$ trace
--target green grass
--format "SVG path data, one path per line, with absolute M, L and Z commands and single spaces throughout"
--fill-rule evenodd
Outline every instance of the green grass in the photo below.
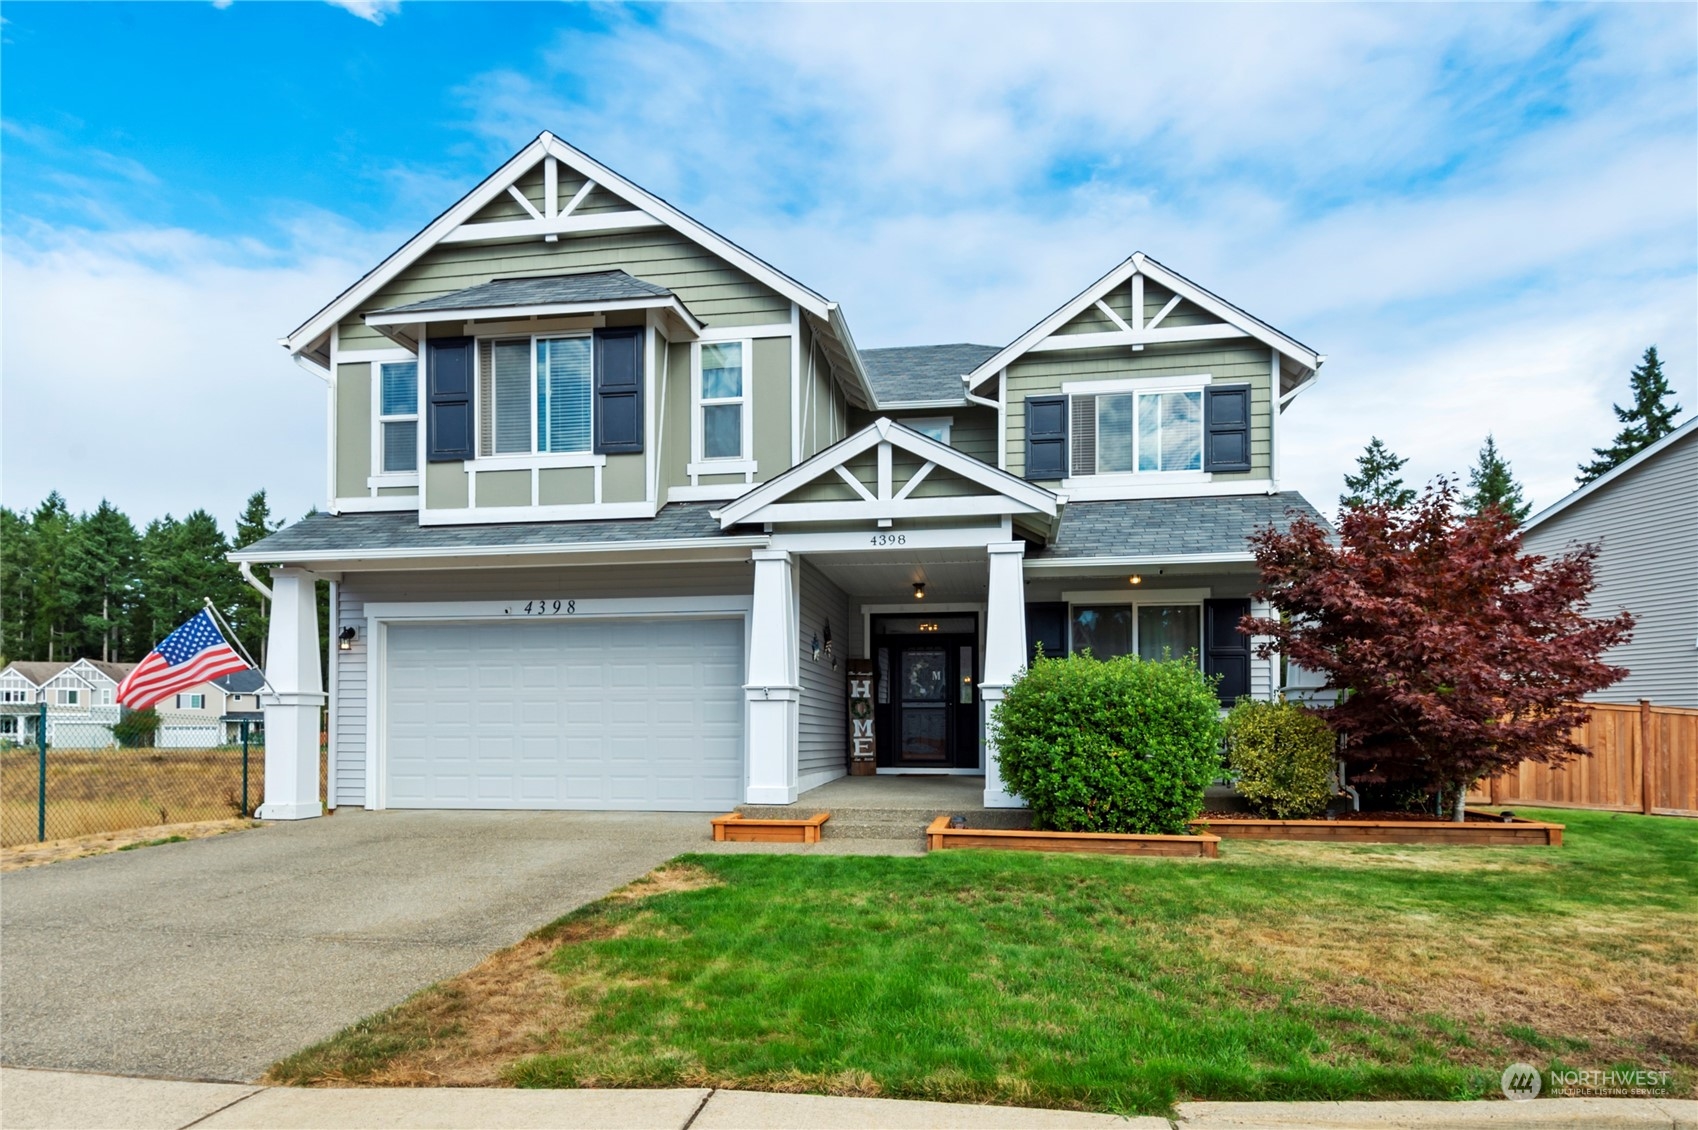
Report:
M 1600 1067 L 1618 1061 L 1672 1071 L 1688 1091 L 1698 1068 L 1698 1032 L 1690 1028 L 1698 957 L 1689 929 L 1698 916 L 1698 822 L 1564 811 L 1544 814 L 1568 825 L 1567 847 L 1483 849 L 1226 842 L 1217 863 L 967 851 L 908 858 L 701 854 L 679 860 L 711 886 L 594 903 L 538 934 L 567 1006 L 499 1053 L 501 1078 L 521 1086 L 736 1086 L 1161 1113 L 1183 1099 L 1471 1098 L 1496 1096 L 1498 1073 L 1510 1060 Z M 471 1046 L 488 991 L 449 983 L 277 1065 L 273 1078 L 294 1082 L 401 1079 L 409 1057 L 494 1055 Z
M 181 835 L 172 835 L 158 838 L 128 844 L 118 847 L 116 851 L 127 851 L 173 843 L 188 842 L 188 837 Z

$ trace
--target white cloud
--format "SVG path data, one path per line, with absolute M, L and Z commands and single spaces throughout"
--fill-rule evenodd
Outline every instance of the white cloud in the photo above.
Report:
M 400 0 L 325 0 L 332 5 L 345 10 L 354 15 L 375 25 L 381 26 L 389 15 L 395 14 L 400 8 Z

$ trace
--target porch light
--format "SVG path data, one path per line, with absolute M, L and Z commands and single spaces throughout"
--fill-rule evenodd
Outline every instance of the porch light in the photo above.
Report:
M 915 600 L 923 600 L 925 597 L 925 582 L 917 582 L 913 584 L 913 595 Z
M 349 626 L 342 629 L 338 637 L 338 649 L 345 652 L 352 650 L 353 643 L 357 636 L 357 631 L 355 627 Z
M 1143 580 L 1142 575 L 1134 574 L 1129 579 L 1130 584 L 1135 586 L 1141 584 Z

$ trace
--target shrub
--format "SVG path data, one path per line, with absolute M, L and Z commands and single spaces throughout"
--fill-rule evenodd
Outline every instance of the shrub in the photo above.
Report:
M 123 748 L 146 748 L 153 745 L 159 722 L 159 716 L 154 708 L 148 707 L 141 710 L 127 711 L 112 727 L 113 736 Z
M 1228 763 L 1236 777 L 1237 792 L 1261 815 L 1281 819 L 1305 819 L 1321 814 L 1334 793 L 1332 774 L 1336 758 L 1336 738 L 1320 716 L 1294 703 L 1242 700 L 1229 712 L 1225 725 Z
M 1010 688 L 993 715 L 1002 778 L 1009 791 L 1019 795 L 1031 809 L 1035 828 L 1051 830 L 1181 835 L 1201 810 L 1205 787 L 1220 768 L 1221 727 L 1216 692 L 1193 660 L 1153 662 L 1131 657 L 1100 661 L 1087 655 L 1037 661 Z

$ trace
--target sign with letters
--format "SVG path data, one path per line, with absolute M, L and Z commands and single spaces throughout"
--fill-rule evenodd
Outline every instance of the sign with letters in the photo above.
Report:
M 852 659 L 847 661 L 848 692 L 847 696 L 849 731 L 848 738 L 849 770 L 852 775 L 873 775 L 876 771 L 876 740 L 874 716 L 874 674 L 872 661 L 868 659 Z

